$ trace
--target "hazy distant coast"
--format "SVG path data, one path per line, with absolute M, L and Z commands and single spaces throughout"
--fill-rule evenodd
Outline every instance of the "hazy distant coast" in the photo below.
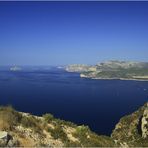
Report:
M 78 72 L 80 73 L 80 77 L 84 78 L 99 79 L 106 79 L 113 80 L 111 79 L 128 80 L 144 81 L 148 81 L 148 62 L 140 62 L 122 61 L 106 61 L 108 62 L 99 63 L 95 65 L 79 65 L 81 64 L 70 65 L 66 67 L 66 71 L 71 72 Z

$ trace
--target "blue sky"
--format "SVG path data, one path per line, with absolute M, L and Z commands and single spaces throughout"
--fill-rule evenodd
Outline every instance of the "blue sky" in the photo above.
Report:
M 120 60 L 148 61 L 148 2 L 78 2 L 73 2 L 0 2 L 0 65 L 10 65 L 14 64 L 19 65 L 58 65 L 78 63 L 90 64 L 94 64 L 100 61 L 111 60 L 113 59 Z

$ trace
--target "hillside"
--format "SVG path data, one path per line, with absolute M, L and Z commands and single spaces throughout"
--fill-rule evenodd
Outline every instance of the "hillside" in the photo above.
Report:
M 32 115 L 28 113 L 24 113 L 15 111 L 12 107 L 0 107 L 0 136 L 7 133 L 7 137 L 4 137 L 4 139 L 0 139 L 0 146 L 30 146 L 48 146 L 55 147 L 76 146 L 105 146 L 103 145 L 110 146 L 114 146 L 114 142 L 110 137 L 104 136 L 99 136 L 91 131 L 87 126 L 78 126 L 70 122 L 68 122 L 54 118 L 51 114 L 46 114 L 41 117 L 39 117 Z
M 11 106 L 4 107 L 0 107 L 0 146 L 40 146 L 63 147 L 68 146 L 79 147 L 93 147 L 106 146 L 104 147 L 113 146 L 148 146 L 148 103 L 147 103 L 137 111 L 130 115 L 123 117 L 116 126 L 111 135 L 111 137 L 100 135 L 100 136 L 90 130 L 88 126 L 83 125 L 79 126 L 73 123 L 54 118 L 51 114 L 46 114 L 41 117 L 35 116 L 28 113 L 24 113 L 16 111 Z
M 79 72 L 81 77 L 89 78 L 100 79 L 119 79 L 144 80 L 148 80 L 148 62 L 139 62 L 121 61 L 106 61 L 108 62 L 100 63 L 99 63 L 93 66 L 91 65 L 70 65 L 66 67 L 66 70 L 70 72 Z

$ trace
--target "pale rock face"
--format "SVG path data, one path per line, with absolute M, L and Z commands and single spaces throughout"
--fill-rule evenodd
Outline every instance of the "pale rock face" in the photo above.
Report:
M 141 128 L 142 132 L 142 136 L 143 138 L 147 138 L 148 136 L 148 104 L 147 102 L 147 107 L 144 112 L 143 114 Z
M 5 146 L 8 140 L 8 133 L 4 131 L 0 131 L 0 145 Z
M 18 141 L 14 138 L 9 135 L 6 131 L 0 131 L 0 147 L 3 146 L 4 147 L 8 146 L 9 147 L 15 147 L 13 146 L 17 145 Z

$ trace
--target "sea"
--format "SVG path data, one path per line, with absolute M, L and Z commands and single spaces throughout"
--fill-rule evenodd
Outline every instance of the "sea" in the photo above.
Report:
M 63 68 L 59 67 L 47 66 L 23 66 L 21 70 L 15 71 L 10 71 L 10 66 L 0 66 L 0 105 L 12 105 L 16 110 L 24 112 L 28 112 L 32 114 L 41 116 L 46 113 L 51 113 L 57 118 L 64 120 L 73 122 L 78 125 L 84 125 L 89 126 L 90 129 L 98 134 L 103 135 L 110 135 L 116 124 L 119 122 L 120 118 L 133 112 L 143 105 L 148 101 L 148 81 L 121 80 L 99 80 L 84 78 L 80 78 L 80 73 L 66 72 Z

